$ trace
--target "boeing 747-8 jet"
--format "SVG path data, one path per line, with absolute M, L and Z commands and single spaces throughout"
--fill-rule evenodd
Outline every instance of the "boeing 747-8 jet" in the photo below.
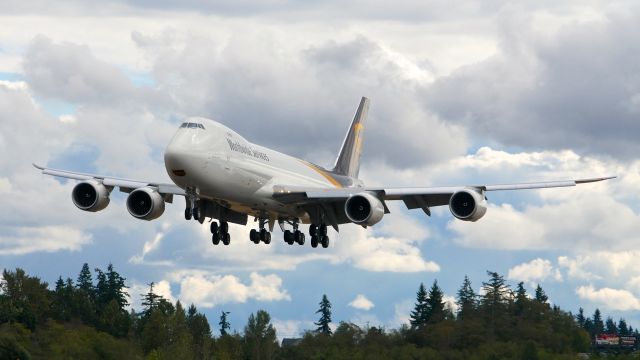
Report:
M 327 225 L 338 231 L 340 224 L 352 223 L 366 227 L 376 225 L 389 211 L 385 202 L 400 200 L 410 209 L 420 209 L 430 216 L 432 207 L 448 205 L 453 216 L 463 221 L 476 221 L 483 217 L 487 209 L 485 193 L 491 191 L 565 187 L 610 179 L 605 177 L 576 180 L 498 185 L 484 185 L 400 188 L 394 187 L 367 187 L 358 177 L 364 126 L 369 106 L 369 99 L 363 97 L 345 137 L 334 167 L 328 169 L 252 143 L 226 126 L 212 120 L 201 118 L 190 118 L 182 124 L 166 148 L 164 156 L 166 170 L 174 184 L 135 180 L 53 169 L 34 165 L 45 174 L 79 180 L 72 192 L 73 203 L 81 210 L 95 212 L 105 209 L 110 201 L 110 194 L 115 187 L 128 194 L 126 205 L 130 215 L 143 220 L 154 220 L 163 214 L 166 203 L 172 203 L 175 194 L 186 198 L 185 220 L 194 219 L 202 223 L 209 217 L 213 244 L 230 245 L 229 223 L 246 225 L 250 216 L 257 220 L 258 228 L 250 231 L 250 241 L 269 244 L 274 226 L 278 223 L 288 244 L 305 244 L 305 235 L 299 228 L 301 223 L 308 224 L 311 246 L 328 248 Z

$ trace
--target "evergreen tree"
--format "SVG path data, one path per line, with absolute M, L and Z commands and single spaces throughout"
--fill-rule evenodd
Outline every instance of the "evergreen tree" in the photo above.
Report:
M 457 299 L 458 311 L 457 315 L 459 319 L 463 319 L 468 318 L 471 314 L 475 313 L 477 305 L 477 296 L 474 291 L 468 276 L 465 276 L 463 283 L 461 287 L 457 293 Z
M 483 282 L 484 296 L 483 294 L 481 302 L 486 318 L 487 318 L 489 335 L 494 336 L 497 328 L 500 328 L 506 331 L 507 325 L 506 312 L 507 308 L 506 307 L 511 291 L 507 285 L 503 277 L 496 272 L 486 271 L 490 278 L 488 282 Z
M 74 311 L 85 324 L 95 324 L 95 290 L 92 277 L 91 272 L 87 263 L 84 263 L 78 277 L 75 285 L 76 287 L 74 305 Z
M 623 318 L 621 318 L 618 323 L 617 328 L 617 333 L 622 336 L 629 335 L 629 329 L 626 322 Z
M 229 312 L 222 311 L 219 323 L 221 336 L 224 336 L 228 334 L 228 330 L 230 330 L 230 325 L 227 319 Z
M 616 324 L 612 318 L 608 316 L 605 322 L 605 332 L 608 334 L 617 334 L 618 332 L 618 328 Z
M 69 321 L 73 315 L 73 302 L 74 290 L 72 280 L 68 278 L 65 283 L 60 276 L 55 285 L 55 288 L 53 292 L 52 307 L 52 314 L 55 319 L 62 321 Z
M 538 284 L 535 291 L 535 300 L 539 302 L 539 303 L 546 304 L 548 300 L 548 296 L 546 295 L 544 291 L 539 284 Z
M 593 334 L 599 334 L 603 333 L 604 329 L 604 324 L 602 318 L 601 313 L 599 309 L 596 309 L 594 313 L 592 323 L 593 321 Z
M 270 316 L 265 310 L 259 310 L 254 317 L 252 313 L 244 330 L 245 336 L 245 344 L 247 348 L 247 353 L 249 359 L 258 360 L 268 360 L 273 358 L 277 345 L 276 330 L 270 322 Z M 322 298 L 325 299 L 326 295 Z
M 579 309 L 579 311 L 575 318 L 576 318 L 576 322 L 580 328 L 585 328 L 585 322 L 586 320 L 584 314 L 584 310 L 581 306 Z
M 326 294 L 324 294 L 320 303 L 319 304 L 320 308 L 315 312 L 320 314 L 320 319 L 314 324 L 318 326 L 316 330 L 317 332 L 322 333 L 326 335 L 331 335 L 332 331 L 329 325 L 331 322 L 331 304 L 327 298 Z
M 119 273 L 115 271 L 112 264 L 109 264 L 107 270 L 106 277 L 107 275 L 108 294 L 108 298 L 109 302 L 114 299 L 117 303 L 119 308 L 122 310 L 129 305 L 127 298 L 129 296 L 125 289 L 127 288 L 125 284 L 126 279 L 122 277 Z
M 527 296 L 525 287 L 524 286 L 524 282 L 518 282 L 515 295 L 515 314 L 518 316 L 523 315 L 527 306 L 529 300 Z
M 206 359 L 209 351 L 208 346 L 207 346 L 211 337 L 211 329 L 206 316 L 198 312 L 195 306 L 192 303 L 187 312 L 187 325 L 193 341 L 193 353 L 196 359 Z
M 425 288 L 423 283 L 421 283 L 418 290 L 416 297 L 416 303 L 414 309 L 410 315 L 410 320 L 411 328 L 414 329 L 421 328 L 426 324 L 428 313 L 427 292 Z
M 426 319 L 425 319 L 427 323 L 436 323 L 444 320 L 445 316 L 445 304 L 443 300 L 443 293 L 437 283 L 435 279 L 430 289 L 428 296 L 426 300 L 427 308 Z
M 143 306 L 143 316 L 147 316 L 151 311 L 153 309 L 158 305 L 159 301 L 162 297 L 154 292 L 155 283 L 151 282 L 149 285 L 149 289 L 148 293 L 144 294 L 141 305 Z
M 91 294 L 94 290 L 93 285 L 93 281 L 91 273 L 88 264 L 84 263 L 76 281 L 76 287 L 81 290 L 84 290 L 87 294 Z

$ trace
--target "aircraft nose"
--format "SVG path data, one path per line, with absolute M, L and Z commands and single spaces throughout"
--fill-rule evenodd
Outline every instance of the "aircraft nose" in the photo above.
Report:
M 177 141 L 171 141 L 165 150 L 164 157 L 165 166 L 168 173 L 170 177 L 182 177 L 186 175 L 187 160 L 188 153 Z

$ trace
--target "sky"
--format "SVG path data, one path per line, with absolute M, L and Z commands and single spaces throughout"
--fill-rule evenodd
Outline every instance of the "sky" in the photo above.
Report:
M 110 262 L 127 280 L 133 308 L 140 309 L 140 296 L 152 281 L 162 296 L 196 306 L 207 315 L 217 336 L 219 313 L 227 310 L 232 328 L 241 332 L 250 313 L 263 309 L 270 313 L 280 337 L 295 337 L 313 326 L 323 293 L 333 302 L 333 320 L 394 329 L 407 321 L 420 283 L 430 286 L 435 279 L 451 301 L 467 274 L 478 291 L 490 270 L 503 274 L 512 287 L 522 280 L 530 292 L 540 283 L 552 303 L 575 313 L 581 305 L 589 315 L 598 307 L 605 314 L 640 328 L 640 75 L 640 5 L 635 1 L 418 1 L 335 1 L 313 2 L 292 0 L 192 1 L 113 0 L 100 2 L 76 1 L 8 0 L 0 5 L 0 268 L 20 267 L 52 284 L 59 276 L 76 278 L 84 262 L 104 270 Z M 159 219 L 150 222 L 133 219 L 124 208 L 125 194 L 113 191 L 109 207 L 98 213 L 81 212 L 70 201 L 74 183 L 42 175 L 31 164 L 169 183 L 162 152 L 181 122 L 191 115 L 219 120 L 251 141 L 323 165 L 331 165 L 362 95 L 371 98 L 360 176 L 370 186 L 430 186 L 556 180 L 617 175 L 615 180 L 571 188 L 490 193 L 488 214 L 476 223 L 456 221 L 446 207 L 435 208 L 430 218 L 419 210 L 408 211 L 402 203 L 388 203 L 391 212 L 374 228 L 343 225 L 328 249 L 286 245 L 278 229 L 270 246 L 248 242 L 249 227 L 230 225 L 231 246 L 212 246 L 207 225 L 183 220 L 184 200 L 176 199 Z

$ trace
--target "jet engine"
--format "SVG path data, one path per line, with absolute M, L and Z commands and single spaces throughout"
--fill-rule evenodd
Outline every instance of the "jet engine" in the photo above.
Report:
M 371 226 L 379 222 L 382 218 L 384 214 L 384 207 L 382 203 L 378 198 L 371 194 L 366 192 L 365 192 L 352 195 L 345 201 L 345 212 L 348 219 L 353 223 L 366 226 Z
M 106 187 L 102 183 L 95 180 L 87 180 L 79 183 L 72 189 L 72 200 L 76 207 L 85 211 L 95 212 L 105 209 L 110 202 L 109 196 L 111 189 Z
M 473 190 L 466 189 L 455 192 L 451 197 L 449 203 L 450 210 L 455 217 L 461 220 L 475 222 L 485 215 L 487 208 L 487 204 L 482 194 L 479 193 Z
M 132 191 L 127 198 L 126 203 L 128 212 L 136 218 L 144 220 L 152 220 L 157 218 L 162 215 L 165 209 L 165 202 L 163 196 L 154 189 L 147 187 L 142 187 Z

